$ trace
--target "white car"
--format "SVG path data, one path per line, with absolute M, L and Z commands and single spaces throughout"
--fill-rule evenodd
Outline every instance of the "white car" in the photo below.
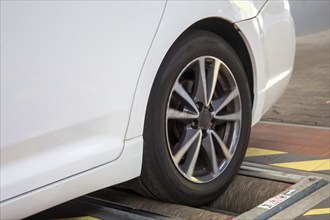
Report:
M 37 1 L 1 0 L 1 219 L 12 219 L 23 218 L 79 196 L 136 178 L 137 190 L 145 195 L 165 201 L 197 206 L 207 203 L 219 195 L 234 177 L 242 162 L 248 143 L 251 125 L 257 123 L 270 106 L 276 102 L 287 86 L 293 68 L 295 49 L 295 33 L 288 0 L 269 1 L 265 0 L 191 1 L 162 0 L 152 1 Z

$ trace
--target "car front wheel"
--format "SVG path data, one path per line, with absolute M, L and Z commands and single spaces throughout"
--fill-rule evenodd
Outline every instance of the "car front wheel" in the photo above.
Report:
M 164 59 L 155 79 L 149 99 L 145 121 L 144 136 L 144 148 L 142 174 L 140 178 L 142 187 L 141 191 L 148 196 L 166 201 L 196 206 L 204 204 L 213 200 L 222 192 L 235 176 L 242 162 L 248 143 L 251 124 L 251 102 L 250 91 L 246 74 L 240 60 L 234 51 L 225 40 L 212 33 L 203 31 L 190 31 L 182 35 L 171 48 Z

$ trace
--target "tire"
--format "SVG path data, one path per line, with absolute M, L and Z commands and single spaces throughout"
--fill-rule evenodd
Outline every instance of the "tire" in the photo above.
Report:
M 251 102 L 250 91 L 246 74 L 240 60 L 234 51 L 225 40 L 212 33 L 204 31 L 189 31 L 181 36 L 171 48 L 164 59 L 157 74 L 149 97 L 146 114 L 144 132 L 144 147 L 142 172 L 140 178 L 141 187 L 138 191 L 150 197 L 173 203 L 178 203 L 193 206 L 199 206 L 207 203 L 219 196 L 233 179 L 241 165 L 248 144 L 251 126 Z

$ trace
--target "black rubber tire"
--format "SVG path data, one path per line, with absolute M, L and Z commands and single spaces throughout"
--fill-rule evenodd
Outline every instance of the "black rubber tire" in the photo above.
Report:
M 247 78 L 242 64 L 235 52 L 225 40 L 212 33 L 204 31 L 189 31 L 181 36 L 170 49 L 162 63 L 154 82 L 148 102 L 144 130 L 144 147 L 142 172 L 140 178 L 141 188 L 137 191 L 147 196 L 169 202 L 183 204 L 193 206 L 200 206 L 209 202 L 218 197 L 233 179 L 242 163 L 245 154 L 249 139 L 251 126 L 251 102 L 250 91 Z M 237 149 L 231 161 L 224 172 L 211 182 L 203 183 L 194 183 L 183 177 L 172 162 L 166 139 L 165 131 L 165 118 L 167 103 L 172 87 L 180 72 L 185 65 L 197 57 L 207 55 L 216 57 L 222 60 L 231 70 L 235 78 L 240 93 L 242 110 L 241 130 Z

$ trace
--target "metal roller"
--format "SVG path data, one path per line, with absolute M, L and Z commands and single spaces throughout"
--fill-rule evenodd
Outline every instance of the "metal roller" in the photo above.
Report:
M 245 212 L 257 206 L 268 199 L 278 194 L 290 186 L 291 184 L 269 180 L 252 177 L 237 175 L 233 181 L 228 187 L 222 195 L 215 200 L 210 204 L 208 206 L 215 209 L 225 210 L 234 213 L 240 214 Z
M 109 201 L 117 203 L 122 204 L 139 209 L 157 213 L 170 217 L 182 219 L 201 220 L 199 219 L 218 220 L 232 219 L 233 216 L 230 216 L 201 209 L 175 204 L 167 203 L 151 199 L 145 198 L 141 196 L 134 194 L 124 192 L 110 189 L 106 189 L 108 190 L 103 190 L 92 194 L 91 196 L 103 199 Z

